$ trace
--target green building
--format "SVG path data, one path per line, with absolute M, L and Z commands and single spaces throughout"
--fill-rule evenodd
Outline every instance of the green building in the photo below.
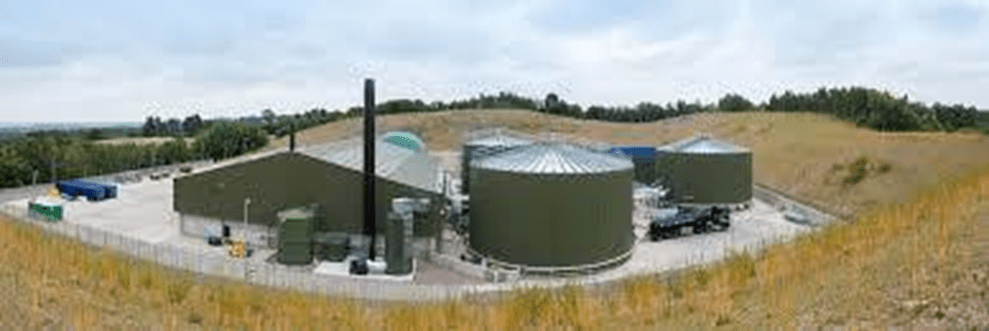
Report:
M 246 210 L 249 229 L 277 229 L 280 223 L 277 213 L 292 207 L 318 205 L 313 226 L 313 232 L 328 232 L 363 233 L 363 145 L 360 137 L 337 143 L 300 147 L 293 151 L 281 150 L 246 156 L 226 161 L 174 179 L 173 208 L 183 219 L 183 233 L 190 235 L 203 235 L 204 231 L 218 228 L 221 221 L 235 228 L 243 224 Z M 437 202 L 432 204 L 436 208 L 440 207 L 441 192 L 440 169 L 436 159 L 421 151 L 424 146 L 409 148 L 379 138 L 376 143 L 376 196 L 378 232 L 383 234 L 392 199 L 398 197 L 427 198 Z M 439 218 L 433 213 L 429 218 L 416 225 L 417 235 L 428 236 L 434 233 Z M 395 139 L 404 142 L 413 140 Z

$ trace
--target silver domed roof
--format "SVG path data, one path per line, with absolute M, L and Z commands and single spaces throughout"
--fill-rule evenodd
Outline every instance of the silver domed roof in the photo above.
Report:
M 559 143 L 536 143 L 531 145 L 523 146 L 477 161 L 475 167 L 493 170 L 527 173 L 558 174 L 599 173 L 630 170 L 635 166 L 630 160 L 606 153 L 596 152 L 580 147 Z

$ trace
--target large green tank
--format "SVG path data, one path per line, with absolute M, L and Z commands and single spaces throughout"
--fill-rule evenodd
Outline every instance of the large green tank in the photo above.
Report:
M 515 137 L 499 131 L 486 136 L 476 138 L 469 141 L 464 144 L 461 156 L 461 194 L 469 194 L 470 178 L 470 163 L 474 161 L 518 147 L 532 144 L 531 140 Z
M 684 205 L 695 204 L 705 205 L 738 204 L 746 203 L 752 199 L 752 155 L 750 150 L 706 136 L 698 136 L 663 147 L 660 152 L 664 155 L 657 157 L 657 166 L 662 165 L 668 166 L 669 183 L 671 202 Z
M 279 248 L 278 257 L 279 262 L 283 264 L 298 265 L 310 264 L 313 260 L 313 239 L 315 212 L 312 207 L 299 207 L 277 213 L 280 220 L 278 235 L 278 244 Z
M 606 153 L 596 152 L 579 147 L 557 143 L 538 143 L 520 147 L 472 163 L 469 235 L 469 246 L 473 251 L 499 262 L 536 267 L 577 267 L 615 260 L 631 250 L 633 242 L 632 223 L 632 187 L 634 168 L 630 160 Z

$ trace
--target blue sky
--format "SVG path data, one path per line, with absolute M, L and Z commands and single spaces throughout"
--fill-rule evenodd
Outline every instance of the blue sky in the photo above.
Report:
M 759 102 L 784 89 L 807 91 L 822 86 L 867 85 L 905 94 L 918 101 L 963 103 L 989 109 L 989 1 L 718 1 L 544 0 L 522 1 L 364 1 L 360 2 L 270 1 L 50 1 L 0 0 L 0 121 L 140 121 L 146 116 L 180 117 L 196 112 L 208 117 L 246 115 L 269 107 L 282 114 L 318 107 L 338 109 L 362 103 L 361 81 L 367 76 L 377 79 L 378 99 L 405 98 L 448 100 L 504 90 L 539 98 L 550 91 L 579 104 L 631 105 L 641 101 L 668 102 L 679 98 L 712 102 L 725 93 L 738 93 Z

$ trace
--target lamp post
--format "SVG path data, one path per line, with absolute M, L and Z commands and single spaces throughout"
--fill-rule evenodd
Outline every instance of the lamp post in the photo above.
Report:
M 248 223 L 248 213 L 249 207 L 251 200 L 250 198 L 245 198 L 244 205 L 244 225 L 243 236 L 242 240 L 246 241 L 247 239 L 248 227 L 247 229 Z

